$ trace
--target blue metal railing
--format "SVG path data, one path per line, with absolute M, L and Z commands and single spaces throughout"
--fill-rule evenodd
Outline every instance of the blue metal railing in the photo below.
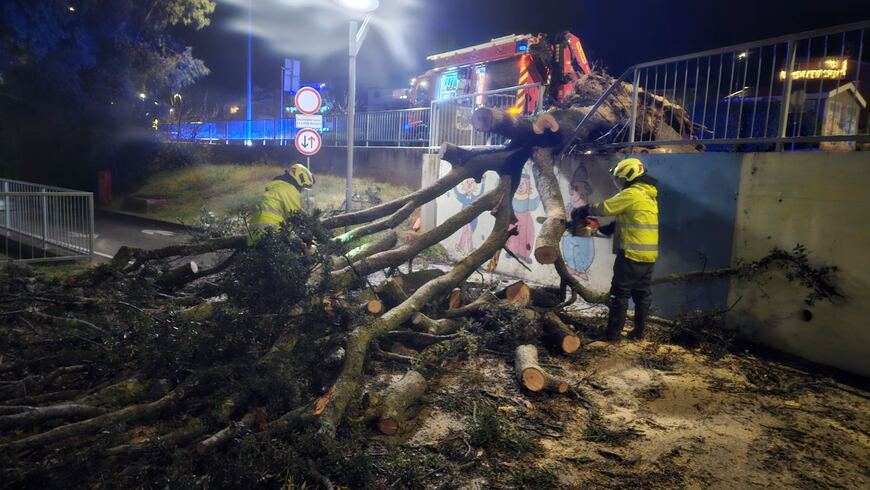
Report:
M 176 123 L 167 123 L 159 125 L 158 130 L 165 140 L 196 141 L 219 144 L 244 143 L 249 140 L 253 144 L 292 144 L 298 131 L 294 117 L 283 119 L 264 119 L 249 121 L 219 121 Z M 355 118 L 355 143 L 362 146 L 425 146 L 429 144 L 429 122 L 430 108 L 356 113 Z M 336 114 L 323 116 L 323 127 L 320 131 L 325 146 L 345 146 L 347 137 L 347 114 Z

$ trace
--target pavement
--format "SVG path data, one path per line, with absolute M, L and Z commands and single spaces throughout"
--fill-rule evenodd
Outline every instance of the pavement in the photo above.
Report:
M 177 225 L 139 217 L 101 210 L 95 212 L 95 255 L 103 259 L 111 259 L 122 245 L 146 249 L 154 249 L 185 242 L 190 238 L 182 225 Z

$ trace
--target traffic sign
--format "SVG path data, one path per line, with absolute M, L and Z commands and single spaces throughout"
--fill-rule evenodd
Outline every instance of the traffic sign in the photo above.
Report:
M 295 117 L 295 127 L 298 129 L 305 129 L 305 128 L 318 130 L 322 129 L 323 125 L 323 116 L 318 114 L 317 115 L 297 114 Z
M 321 97 L 318 91 L 310 87 L 303 87 L 295 94 L 295 105 L 299 113 L 304 114 L 315 114 L 320 110 L 322 103 Z
M 302 129 L 297 134 L 295 140 L 295 146 L 298 151 L 304 155 L 309 156 L 313 155 L 319 152 L 322 142 L 320 134 L 312 129 Z

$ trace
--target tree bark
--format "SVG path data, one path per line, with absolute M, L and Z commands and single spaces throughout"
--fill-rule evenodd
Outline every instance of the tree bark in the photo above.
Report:
M 544 339 L 563 353 L 567 354 L 571 354 L 577 351 L 581 346 L 581 338 L 573 331 L 553 312 L 547 312 L 541 319 L 545 334 Z
M 496 293 L 496 297 L 506 300 L 510 304 L 520 307 L 525 307 L 531 303 L 531 289 L 522 281 L 518 281 L 508 286 L 503 290 Z
M 515 354 L 515 369 L 517 377 L 521 385 L 532 392 L 549 391 L 564 393 L 568 390 L 568 384 L 565 382 L 556 378 L 549 374 L 539 365 L 537 350 L 533 345 L 518 345 Z
M 549 149 L 537 148 L 533 151 L 532 158 L 535 163 L 533 171 L 537 188 L 547 214 L 546 219 L 536 237 L 534 254 L 537 261 L 542 264 L 553 264 L 561 257 L 560 246 L 568 218 L 557 179 L 554 172 L 553 152 Z
M 446 335 L 454 333 L 459 329 L 459 323 L 454 320 L 448 319 L 444 319 L 434 320 L 422 313 L 418 312 L 412 317 L 411 322 L 415 330 L 422 331 L 434 335 Z
M 416 371 L 410 370 L 401 379 L 388 386 L 378 398 L 380 402 L 375 408 L 380 415 L 377 425 L 381 432 L 388 435 L 394 435 L 402 429 L 408 419 L 408 410 L 422 398 L 427 388 L 427 383 L 424 377 Z

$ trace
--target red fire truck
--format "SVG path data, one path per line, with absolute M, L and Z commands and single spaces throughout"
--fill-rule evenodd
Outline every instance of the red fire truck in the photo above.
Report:
M 434 63 L 434 68 L 412 80 L 410 97 L 412 107 L 426 107 L 433 101 L 505 88 L 541 83 L 543 90 L 520 89 L 507 97 L 515 97 L 510 112 L 521 114 L 533 112 L 542 96 L 546 99 L 562 100 L 572 92 L 572 82 L 578 78 L 581 71 L 588 74 L 592 71 L 579 38 L 569 32 L 563 32 L 552 44 L 546 35 L 511 35 L 498 38 L 482 44 L 444 53 L 432 55 L 426 58 Z

